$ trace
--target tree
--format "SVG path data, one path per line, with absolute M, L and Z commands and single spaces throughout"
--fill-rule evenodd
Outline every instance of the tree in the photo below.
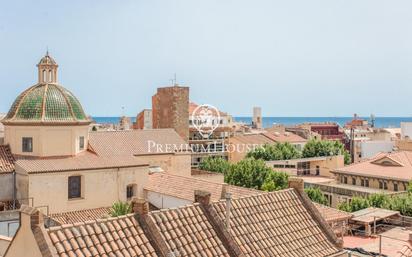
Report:
M 387 208 L 389 204 L 390 200 L 390 199 L 387 195 L 380 193 L 379 194 L 375 194 L 369 195 L 367 199 L 368 199 L 369 205 L 370 207 L 383 208 Z
M 328 203 L 327 199 L 323 194 L 319 187 L 308 187 L 310 188 L 305 188 L 305 192 L 312 201 L 320 204 L 327 205 Z
M 306 143 L 302 152 L 302 156 L 305 158 L 318 157 L 323 156 L 344 155 L 345 164 L 350 164 L 351 160 L 350 159 L 350 154 L 344 149 L 344 145 L 341 142 L 337 141 L 331 141 L 313 139 Z
M 230 163 L 226 160 L 220 157 L 208 157 L 204 159 L 203 159 L 199 166 L 199 169 L 208 171 L 221 173 L 225 173 L 229 170 L 230 166 Z
M 388 205 L 388 209 L 396 211 L 399 211 L 401 215 L 412 217 L 412 197 L 409 193 L 408 195 L 401 195 L 393 196 L 390 200 Z
M 261 188 L 261 190 L 268 191 L 268 192 L 275 191 L 287 188 L 288 186 L 288 180 L 289 176 L 287 173 L 283 172 L 275 171 L 273 171 L 268 173 L 263 184 Z
M 122 202 L 118 201 L 119 202 L 115 202 L 112 206 L 112 210 L 110 212 L 110 216 L 112 217 L 116 217 L 128 214 L 130 213 L 132 209 L 131 204 L 130 204 L 126 202 Z
M 412 181 L 410 181 L 408 185 L 408 186 L 407 190 L 409 194 L 412 194 Z
M 364 209 L 370 207 L 370 204 L 367 198 L 359 197 L 353 197 L 350 203 L 346 202 L 344 202 L 338 205 L 338 209 L 349 212 L 353 212 Z
M 287 142 L 284 143 L 266 144 L 251 151 L 247 153 L 247 158 L 261 159 L 266 161 L 277 160 L 286 160 L 300 158 L 301 154 L 293 145 Z
M 244 187 L 257 189 L 261 189 L 264 182 L 269 172 L 273 172 L 271 168 L 267 166 L 263 160 L 258 160 L 251 158 L 247 158 L 242 160 L 235 164 L 231 165 L 228 171 L 225 175 L 225 182 L 229 184 Z

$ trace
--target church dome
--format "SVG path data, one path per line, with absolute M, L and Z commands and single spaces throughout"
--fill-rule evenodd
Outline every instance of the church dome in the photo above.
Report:
M 60 85 L 54 84 L 40 84 L 31 87 L 18 96 L 16 99 L 7 115 L 3 121 L 3 123 L 25 122 L 44 123 L 53 123 L 57 122 L 70 123 L 90 123 L 78 99 L 69 91 Z
M 38 65 L 39 73 L 39 83 L 27 89 L 17 97 L 5 118 L 1 122 L 5 124 L 12 124 L 16 123 L 23 124 L 71 124 L 89 124 L 90 122 L 83 109 L 78 99 L 68 90 L 57 83 L 57 63 L 47 54 L 41 60 Z

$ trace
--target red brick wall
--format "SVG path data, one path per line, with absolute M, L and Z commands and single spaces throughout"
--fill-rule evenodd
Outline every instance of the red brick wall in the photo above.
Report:
M 152 98 L 153 124 L 153 128 L 174 128 L 179 135 L 185 140 L 188 141 L 189 135 L 189 87 L 172 86 L 174 87 L 170 87 L 158 88 L 156 94 Z

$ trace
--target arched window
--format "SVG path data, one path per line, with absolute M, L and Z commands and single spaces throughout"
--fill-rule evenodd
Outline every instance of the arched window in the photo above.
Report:
M 42 73 L 42 82 L 47 82 L 47 74 L 46 70 L 43 70 Z
M 52 70 L 49 70 L 49 77 L 48 81 L 51 82 L 53 81 L 53 77 Z

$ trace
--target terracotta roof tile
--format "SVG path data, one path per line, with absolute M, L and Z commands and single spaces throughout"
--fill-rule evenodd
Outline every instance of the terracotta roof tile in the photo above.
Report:
M 261 134 L 245 134 L 241 135 L 238 135 L 230 138 L 229 141 L 230 143 L 239 144 L 256 144 L 260 145 L 267 144 L 274 144 L 275 142 L 274 140 L 265 136 Z
M 340 250 L 333 243 L 329 241 L 324 233 L 305 207 L 295 191 L 291 189 L 236 199 L 232 200 L 231 216 L 230 221 L 230 233 L 246 256 L 321 256 L 326 256 L 340 252 Z M 226 205 L 224 200 L 213 204 L 213 207 L 220 217 L 221 222 L 225 222 Z
M 268 133 L 263 133 L 263 135 L 275 141 L 276 142 L 282 143 L 286 142 L 293 143 L 302 143 L 307 142 L 307 139 L 304 138 L 296 134 L 290 132 L 280 133 L 276 133 L 266 132 Z
M 53 227 L 47 230 L 49 236 L 60 257 L 69 256 L 77 257 L 82 256 L 157 256 L 153 247 L 144 233 L 142 229 L 135 219 L 133 215 L 128 215 L 120 217 L 91 222 L 79 223 L 72 225 Z M 119 239 L 115 239 L 118 229 L 129 236 Z M 120 223 L 124 226 L 115 230 L 109 230 L 108 227 L 112 227 Z
M 93 132 L 89 132 L 89 146 L 100 156 L 126 156 L 147 154 L 166 153 L 171 153 L 175 151 L 172 149 L 167 149 L 166 145 L 169 144 L 177 145 L 178 147 L 186 145 L 185 141 L 172 129 L 150 129 L 146 130 L 111 131 Z M 151 147 L 153 142 L 159 145 L 159 150 L 155 147 Z
M 339 221 L 346 220 L 350 219 L 353 215 L 350 213 L 333 208 L 320 204 L 313 202 L 315 203 L 313 203 L 320 213 L 325 220 L 329 223 Z
M 198 204 L 192 205 L 176 209 L 172 209 L 152 212 L 148 215 L 156 225 L 156 226 L 167 246 L 170 252 L 174 252 L 178 256 L 229 256 L 228 252 L 214 230 L 201 208 Z
M 254 195 L 262 193 L 262 191 L 257 190 L 218 183 L 213 182 L 196 178 L 169 174 L 162 172 L 150 174 L 149 179 L 147 184 L 144 189 L 148 191 L 156 192 L 167 195 L 194 202 L 194 194 L 195 190 L 201 190 L 206 191 L 211 193 L 211 201 L 217 201 L 221 199 L 223 187 L 227 186 L 228 191 L 231 193 L 233 198 L 237 198 L 247 196 Z
M 101 157 L 94 154 L 90 152 L 86 152 L 73 157 L 61 157 L 39 158 L 29 158 L 19 159 L 16 161 L 16 165 L 20 166 L 29 173 L 59 172 L 64 171 L 87 170 L 111 168 L 144 166 L 149 164 L 142 162 L 139 158 L 132 156 L 119 156 L 113 157 L 105 156 Z
M 67 212 L 51 214 L 50 217 L 57 222 L 62 225 L 65 224 L 83 222 L 87 221 L 100 219 L 108 217 L 111 210 L 111 207 L 102 207 L 100 208 L 90 209 Z M 103 224 L 103 227 L 107 229 L 106 225 Z
M 387 153 L 379 153 L 373 157 L 367 160 L 340 168 L 334 172 L 357 175 L 362 175 L 370 177 L 378 177 L 391 178 L 399 180 L 410 181 L 412 178 L 412 152 L 408 151 L 397 151 L 399 152 Z M 379 161 L 383 161 L 386 160 L 393 163 L 393 165 L 389 165 L 379 164 Z
M 7 145 L 0 145 L 0 173 L 7 172 L 13 172 L 15 168 L 15 159 L 12 154 L 9 146 Z

